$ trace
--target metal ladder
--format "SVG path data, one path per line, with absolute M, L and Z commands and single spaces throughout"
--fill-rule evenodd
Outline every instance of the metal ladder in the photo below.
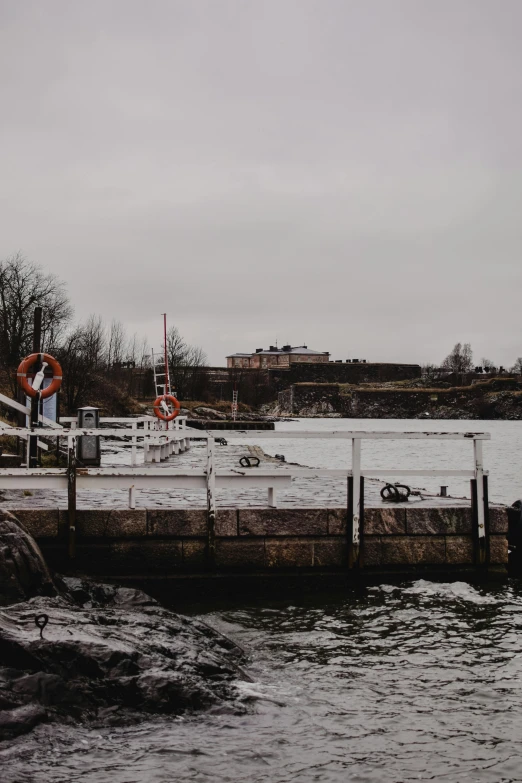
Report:
M 170 377 L 167 385 L 166 380 L 167 374 L 163 354 L 155 354 L 152 349 L 152 363 L 154 378 L 154 382 L 156 397 L 166 394 L 172 394 L 170 383 Z M 161 363 L 157 364 L 158 356 Z

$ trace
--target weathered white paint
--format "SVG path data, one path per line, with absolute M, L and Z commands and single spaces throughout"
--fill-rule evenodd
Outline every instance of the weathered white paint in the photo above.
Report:
M 438 469 L 392 469 L 361 469 L 361 475 L 369 477 L 390 476 L 408 476 L 459 477 L 464 477 L 473 478 L 475 474 L 474 470 L 460 470 Z M 484 475 L 489 472 L 484 471 Z
M 137 438 L 135 436 L 132 438 L 131 457 L 131 464 L 133 467 L 136 465 L 137 455 L 137 450 L 136 446 L 137 442 Z M 133 431 L 137 430 L 137 423 L 133 423 L 132 426 Z
M 39 430 L 29 430 L 18 436 L 25 440 L 31 435 L 39 434 L 42 432 Z M 38 447 L 45 451 L 48 451 L 48 445 L 38 439 Z M 0 426 L 0 435 L 7 435 L 7 427 Z M 53 437 L 56 437 L 55 433 L 53 433 Z
M 30 414 L 30 407 L 22 404 L 0 393 L 0 402 L 14 410 L 16 410 L 29 416 Z M 39 421 L 47 427 L 55 429 L 62 429 L 61 425 L 44 416 L 39 415 Z
M 273 508 L 277 507 L 276 496 L 276 491 L 274 487 L 269 487 L 268 490 L 268 506 Z
M 490 433 L 417 433 L 338 431 L 329 433 L 291 432 L 259 432 L 259 437 L 274 437 L 303 438 L 310 437 L 350 439 L 352 443 L 352 469 L 282 468 L 267 471 L 263 469 L 216 471 L 214 460 L 214 438 L 210 432 L 185 431 L 151 429 L 155 424 L 151 416 L 143 419 L 143 430 L 138 429 L 137 419 L 132 420 L 131 428 L 84 429 L 64 428 L 59 432 L 52 430 L 52 437 L 67 438 L 68 449 L 74 448 L 77 436 L 118 437 L 120 446 L 130 446 L 132 465 L 125 469 L 103 468 L 79 469 L 77 476 L 77 488 L 86 489 L 92 488 L 129 489 L 129 503 L 135 503 L 134 490 L 156 487 L 165 489 L 165 485 L 182 488 L 206 488 L 209 514 L 215 514 L 215 488 L 239 484 L 244 487 L 266 487 L 268 491 L 268 506 L 276 506 L 276 488 L 288 487 L 293 477 L 353 476 L 353 523 L 352 544 L 356 552 L 359 545 L 361 509 L 360 476 L 397 476 L 468 477 L 477 479 L 479 537 L 485 537 L 483 478 L 487 474 L 483 465 L 482 441 L 490 439 Z M 361 468 L 361 441 L 365 438 L 455 440 L 471 440 L 474 450 L 474 470 L 422 469 L 381 469 Z M 173 454 L 189 448 L 191 438 L 207 441 L 207 470 L 194 469 L 190 470 L 136 468 L 136 445 L 139 438 L 143 440 L 145 463 L 160 462 Z M 66 477 L 66 470 L 14 468 L 0 471 L 0 488 L 62 488 Z M 26 438 L 36 432 L 26 428 L 5 427 L 1 433 Z M 227 431 L 227 438 L 253 434 Z M 39 435 L 51 434 L 49 430 L 38 430 Z M 121 437 L 131 437 L 131 442 L 121 441 Z M 217 437 L 222 437 L 222 431 L 216 431 Z
M 477 504 L 478 526 L 478 539 L 485 538 L 485 526 L 484 503 L 484 485 L 483 478 L 484 474 L 483 465 L 483 455 L 482 442 L 477 440 L 474 444 L 475 476 L 477 484 Z
M 350 431 L 346 430 L 332 431 L 305 431 L 243 430 L 209 430 L 208 435 L 215 437 L 224 437 L 225 431 L 227 440 L 234 439 L 255 438 L 260 440 L 265 439 L 344 439 L 348 440 L 359 439 L 398 439 L 453 440 L 491 440 L 491 433 L 453 432 L 405 432 L 381 431 Z
M 111 438 L 134 437 L 141 439 L 146 438 L 158 440 L 168 438 L 183 438 L 192 437 L 187 432 L 144 430 L 130 428 L 106 428 L 88 429 L 70 426 L 72 428 L 62 428 L 58 431 L 47 431 L 43 428 L 38 430 L 38 433 L 44 437 L 48 434 L 53 437 L 67 437 L 72 434 L 79 436 L 98 436 Z M 30 429 L 19 427 L 7 427 L 1 431 L 6 435 L 21 437 L 23 432 L 29 432 L 29 434 L 34 434 Z
M 143 415 L 145 416 L 125 417 L 100 417 L 99 419 L 100 423 L 122 423 L 131 426 L 135 423 L 143 423 L 147 421 L 155 422 L 155 417 Z M 76 417 L 67 417 L 61 416 L 59 420 L 62 424 L 71 423 L 77 420 Z

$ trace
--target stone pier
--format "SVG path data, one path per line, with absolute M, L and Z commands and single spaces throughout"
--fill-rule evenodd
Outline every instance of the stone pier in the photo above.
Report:
M 37 539 L 49 564 L 59 572 L 122 581 L 162 579 L 231 574 L 270 575 L 297 572 L 311 574 L 348 573 L 347 513 L 345 508 L 218 508 L 214 535 L 209 537 L 206 509 L 79 509 L 76 513 L 76 558 L 70 561 L 67 554 L 68 519 L 66 510 L 50 509 L 10 509 Z M 418 576 L 435 572 L 468 573 L 476 568 L 477 557 L 471 508 L 463 506 L 418 507 L 406 506 L 373 507 L 365 509 L 360 568 L 356 574 L 398 573 Z M 487 569 L 505 573 L 508 560 L 507 536 L 508 521 L 506 508 L 489 508 Z

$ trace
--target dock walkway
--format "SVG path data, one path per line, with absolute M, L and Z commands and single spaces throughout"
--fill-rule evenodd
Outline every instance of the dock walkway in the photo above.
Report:
M 278 492 L 278 508 L 308 508 L 341 507 L 346 504 L 347 493 L 346 476 L 310 476 L 294 478 L 290 487 Z M 238 462 L 243 455 L 258 456 L 261 460 L 259 469 L 268 468 L 284 474 L 303 466 L 283 462 L 268 455 L 260 447 L 240 445 L 235 443 L 224 446 L 215 445 L 216 470 L 235 470 L 246 473 L 255 473 L 256 468 L 242 468 Z M 206 508 L 206 494 L 199 489 L 150 489 L 136 491 L 136 508 Z M 2 508 L 32 508 L 67 507 L 67 491 L 55 489 L 36 489 L 27 494 L 20 490 L 5 490 Z M 216 507 L 254 508 L 266 506 L 266 490 L 262 488 L 234 488 L 221 488 L 216 494 Z M 77 494 L 77 508 L 128 508 L 128 491 L 119 489 L 101 490 L 79 490 Z M 176 455 L 155 466 L 158 470 L 173 467 L 183 469 L 204 468 L 206 464 L 206 442 L 193 440 L 191 450 Z M 421 497 L 411 497 L 407 505 L 424 506 L 443 506 L 469 505 L 469 498 L 441 498 L 424 491 Z M 103 448 L 102 463 L 103 467 L 124 467 L 128 462 L 128 455 L 125 449 L 113 442 Z M 365 507 L 388 505 L 382 502 L 379 491 L 385 482 L 367 477 L 365 487 Z M 144 458 L 138 454 L 138 467 Z

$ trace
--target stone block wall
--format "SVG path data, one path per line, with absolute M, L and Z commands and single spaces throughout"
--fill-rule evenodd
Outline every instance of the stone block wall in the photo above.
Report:
M 61 571 L 111 578 L 159 578 L 215 572 L 273 573 L 303 569 L 314 572 L 348 571 L 347 514 L 345 508 L 260 509 L 218 509 L 215 528 L 214 557 L 210 556 L 207 533 L 207 515 L 204 509 L 77 510 L 77 556 L 73 562 L 67 559 L 67 513 L 61 510 L 20 510 L 14 513 L 37 539 L 51 566 Z M 362 569 L 367 572 L 394 571 L 414 572 L 468 570 L 473 567 L 475 557 L 471 509 L 466 507 L 426 508 L 411 506 L 369 508 L 365 510 L 361 552 Z M 507 510 L 493 507 L 490 511 L 490 564 L 501 567 L 507 565 Z

